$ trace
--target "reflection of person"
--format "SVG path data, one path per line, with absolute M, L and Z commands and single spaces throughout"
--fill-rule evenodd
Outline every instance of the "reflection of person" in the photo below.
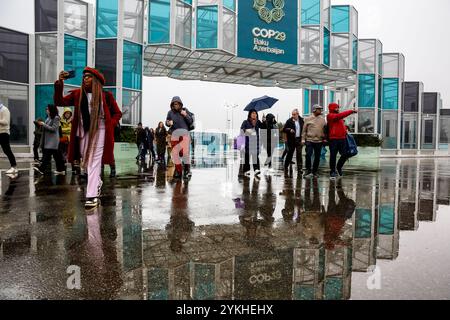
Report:
M 243 182 L 243 189 L 242 200 L 244 204 L 244 207 L 240 214 L 239 218 L 241 225 L 245 227 L 246 231 L 246 240 L 253 241 L 255 240 L 257 235 L 258 219 L 258 199 L 259 179 L 254 179 L 253 182 L 252 188 L 250 191 L 250 179 L 245 178 Z
M 253 109 L 249 111 L 247 120 L 244 121 L 241 126 L 241 135 L 245 135 L 245 147 L 243 156 L 244 160 L 243 169 L 243 174 L 250 177 L 251 164 L 253 165 L 254 173 L 256 176 L 261 173 L 260 168 L 259 156 L 260 148 L 259 143 L 260 145 L 259 137 L 260 139 L 260 129 L 262 125 L 261 121 L 258 119 L 258 115 L 257 111 Z
M 305 211 L 301 218 L 301 223 L 303 234 L 310 244 L 314 244 L 315 245 L 323 242 L 324 226 L 323 214 L 325 210 L 322 205 L 320 195 L 318 181 L 316 180 L 313 181 L 313 196 L 311 200 L 311 180 L 307 180 L 305 187 Z
M 296 153 L 296 157 L 298 172 L 301 173 L 301 169 L 303 164 L 302 156 L 301 135 L 303 129 L 304 121 L 302 117 L 300 117 L 298 109 L 294 109 L 292 113 L 292 118 L 287 121 L 283 129 L 287 136 L 288 153 L 286 157 L 284 166 L 286 171 L 288 170 L 291 164 L 293 159 L 294 153 Z
M 99 197 L 101 193 L 102 182 L 100 177 L 102 164 L 112 165 L 114 161 L 114 131 L 122 116 L 122 114 L 111 92 L 102 91 L 106 81 L 103 75 L 97 70 L 92 68 L 86 67 L 83 72 L 83 80 L 80 88 L 71 91 L 67 96 L 63 96 L 64 81 L 69 73 L 62 71 L 59 76 L 59 80 L 55 84 L 55 96 L 54 94 L 55 105 L 62 106 L 75 106 L 69 145 L 68 161 L 73 164 L 81 159 L 81 168 L 87 169 L 88 177 L 88 182 L 86 194 L 86 208 L 94 208 L 99 205 Z
M 135 131 L 136 137 L 136 143 L 138 150 L 138 154 L 135 160 L 139 160 L 143 162 L 145 161 L 146 152 L 147 150 L 145 149 L 146 143 L 146 137 L 145 130 L 143 127 L 142 123 L 139 123 L 138 126 Z
M 318 105 L 314 105 L 312 109 L 313 110 L 313 114 L 305 120 L 304 127 L 302 133 L 302 145 L 306 145 L 306 174 L 305 178 L 317 177 L 320 161 L 322 148 L 325 138 L 325 134 L 324 129 L 326 125 L 326 121 L 322 116 L 323 107 Z M 314 152 L 314 164 L 312 167 L 312 158 Z
M 10 162 L 11 168 L 5 172 L 8 174 L 16 174 L 18 173 L 16 160 L 10 146 L 10 124 L 11 120 L 10 113 L 9 109 L 7 107 L 0 103 L 0 144 L 3 151 L 8 158 L 9 162 Z
M 67 156 L 71 130 L 72 124 L 71 125 L 73 115 L 71 109 L 69 108 L 65 108 L 63 112 L 64 112 L 61 119 L 61 125 L 62 137 L 60 137 L 60 142 L 59 146 L 60 152 L 63 157 L 65 164 L 67 161 Z

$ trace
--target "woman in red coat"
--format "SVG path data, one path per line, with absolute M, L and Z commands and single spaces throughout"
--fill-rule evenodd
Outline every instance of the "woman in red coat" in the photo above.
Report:
M 99 197 L 101 193 L 101 188 L 103 183 L 100 177 L 102 164 L 112 165 L 114 161 L 114 129 L 120 121 L 122 114 L 111 92 L 103 92 L 103 87 L 105 83 L 105 77 L 97 70 L 92 68 L 86 67 L 83 72 L 83 79 L 81 88 L 70 91 L 67 96 L 63 96 L 64 82 L 68 75 L 65 71 L 60 72 L 59 79 L 55 84 L 54 103 L 58 106 L 75 106 L 68 155 L 68 162 L 73 163 L 79 161 L 83 169 L 87 170 L 88 180 L 85 205 L 87 209 L 96 208 L 99 204 Z

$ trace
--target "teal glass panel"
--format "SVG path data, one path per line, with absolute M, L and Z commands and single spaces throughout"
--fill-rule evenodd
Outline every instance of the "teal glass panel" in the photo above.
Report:
M 399 83 L 399 79 L 395 78 L 384 78 L 383 81 L 383 104 L 382 108 L 385 110 L 398 110 L 398 105 Z
M 195 265 L 194 280 L 194 300 L 211 300 L 215 298 L 215 293 L 216 289 L 215 282 L 215 265 L 197 264 Z
M 330 31 L 326 28 L 324 28 L 324 49 L 323 47 L 324 53 L 324 59 L 323 63 L 328 66 L 330 66 Z
M 353 70 L 357 71 L 358 69 L 358 40 L 354 35 L 353 38 L 353 55 L 352 53 L 353 59 Z
M 148 300 L 169 300 L 169 277 L 167 269 L 157 268 L 153 268 L 148 270 Z
M 383 85 L 382 78 L 380 77 L 378 77 L 378 107 L 380 111 L 382 107 L 382 99 Z M 381 117 L 379 117 L 379 122 L 381 119 Z M 381 126 L 381 124 L 379 124 L 379 129 Z
M 313 90 L 324 90 L 324 86 L 322 85 L 312 85 L 310 88 Z
M 53 98 L 54 92 L 54 86 L 52 85 L 36 85 L 35 90 L 35 118 L 38 119 L 36 118 L 46 119 L 47 117 L 46 112 L 46 108 L 48 104 L 53 104 L 54 102 Z
M 375 74 L 359 74 L 358 91 L 358 102 L 360 108 L 375 108 Z
M 294 300 L 314 300 L 315 296 L 314 287 L 310 286 L 306 286 L 296 285 L 294 288 Z
M 231 10 L 235 11 L 236 9 L 236 0 L 223 0 L 223 3 L 224 7 L 225 7 Z
M 196 47 L 199 49 L 203 49 L 218 48 L 218 6 L 202 6 L 197 8 L 197 38 Z
M 343 279 L 341 278 L 336 278 L 332 277 L 334 278 L 328 278 L 325 280 L 324 289 L 324 299 L 327 300 L 341 300 L 343 296 Z
M 330 91 L 330 93 L 329 97 L 330 101 L 328 102 L 332 103 L 330 102 L 335 102 L 335 93 L 334 91 Z
M 394 205 L 385 204 L 380 206 L 380 211 L 379 224 L 378 233 L 382 235 L 394 235 L 395 225 L 394 223 L 395 219 Z
M 310 113 L 310 90 L 306 89 L 304 89 L 304 102 L 303 111 L 304 109 L 303 115 L 309 115 Z
M 358 209 L 357 207 L 355 214 L 356 223 L 355 230 L 355 237 L 360 239 L 369 238 L 371 237 L 371 235 L 372 213 L 370 209 Z
M 349 33 L 350 31 L 350 7 L 348 6 L 332 6 L 331 14 L 332 30 L 330 30 L 334 33 Z
M 96 36 L 98 38 L 108 38 L 117 37 L 118 13 L 118 0 L 97 0 L 97 20 L 96 27 L 97 25 Z
M 378 65 L 379 75 L 382 76 L 383 76 L 383 55 L 381 54 L 379 54 L 378 59 Z
M 302 0 L 301 5 L 302 3 L 301 14 L 301 23 L 303 26 L 308 25 L 319 25 L 320 23 L 320 0 Z
M 77 85 L 81 85 L 82 79 L 82 75 L 83 71 L 87 64 L 87 41 L 82 39 L 67 35 L 65 35 L 64 38 L 65 45 L 64 50 L 64 70 L 75 70 L 76 76 L 73 78 L 66 80 L 65 83 L 70 84 Z
M 124 40 L 123 70 L 123 87 L 132 89 L 141 90 L 142 88 L 142 46 L 137 44 L 132 43 Z
M 104 91 L 107 91 L 112 93 L 115 99 L 117 98 L 117 89 L 115 88 L 104 88 Z
M 149 9 L 149 43 L 153 44 L 158 43 L 170 43 L 170 0 L 150 0 Z

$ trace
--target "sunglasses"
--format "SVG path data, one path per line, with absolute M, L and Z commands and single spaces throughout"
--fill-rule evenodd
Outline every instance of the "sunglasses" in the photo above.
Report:
M 85 79 L 93 78 L 93 76 L 89 74 L 86 74 L 82 77 Z

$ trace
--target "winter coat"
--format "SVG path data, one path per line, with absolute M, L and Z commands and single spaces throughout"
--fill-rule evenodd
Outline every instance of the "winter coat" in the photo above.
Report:
M 167 142 L 166 141 L 167 135 L 167 131 L 165 128 L 159 129 L 161 128 L 157 128 L 155 131 L 155 135 L 157 147 L 157 153 L 160 154 L 164 154 L 166 149 Z
M 355 112 L 352 110 L 345 111 L 341 113 L 337 113 L 338 105 L 333 103 L 329 105 L 329 113 L 327 117 L 328 128 L 328 132 L 329 140 L 341 140 L 346 139 L 347 133 L 347 129 L 345 125 L 344 119 L 348 117 Z
M 70 91 L 68 95 L 63 96 L 63 92 L 64 86 L 63 81 L 55 81 L 54 104 L 58 106 L 75 106 L 73 121 L 72 119 L 72 127 L 68 155 L 68 160 L 71 164 L 76 160 L 80 160 L 79 143 L 79 139 L 77 139 L 76 134 L 78 130 L 78 126 L 81 125 L 80 112 L 80 101 L 81 89 L 77 89 Z M 102 163 L 105 164 L 114 164 L 114 130 L 121 118 L 122 114 L 111 92 L 103 92 L 102 99 L 103 112 L 105 117 L 105 142 Z M 112 116 L 110 110 L 114 111 Z
M 295 146 L 296 140 L 296 127 L 295 122 L 292 118 L 288 120 L 287 121 L 283 129 L 283 132 L 286 133 L 287 139 L 287 144 L 290 146 Z M 301 136 L 301 132 L 303 131 L 304 123 L 304 119 L 301 117 L 299 117 L 300 131 L 300 138 Z M 291 132 L 291 129 L 294 130 L 294 133 Z
M 67 112 L 73 113 L 72 112 L 70 108 L 65 108 L 64 111 L 63 116 L 61 119 L 61 126 L 63 137 L 67 139 L 67 141 L 70 141 L 71 127 L 72 127 L 71 118 L 69 118 L 69 121 L 64 118 L 64 114 Z
M 51 150 L 57 150 L 59 146 L 59 141 L 60 137 L 59 133 L 60 121 L 60 117 L 56 115 L 54 119 L 51 119 L 49 116 L 46 120 L 43 126 L 42 125 L 43 133 L 41 137 L 41 142 L 40 146 L 44 151 L 44 149 Z

